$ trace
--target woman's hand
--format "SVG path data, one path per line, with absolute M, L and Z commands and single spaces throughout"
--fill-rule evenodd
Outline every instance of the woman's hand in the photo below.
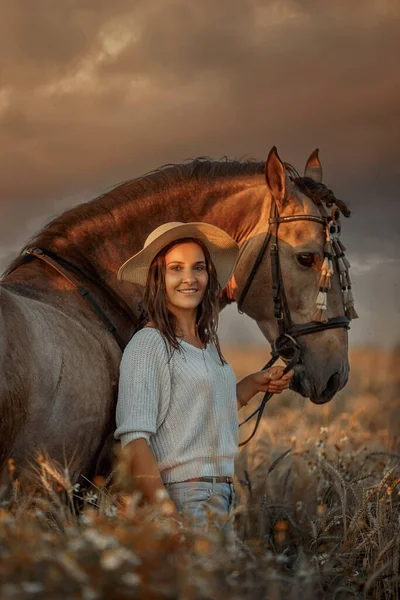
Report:
M 249 375 L 258 393 L 259 392 L 268 392 L 278 394 L 289 388 L 290 381 L 294 373 L 293 369 L 286 374 L 283 374 L 284 368 L 279 366 L 277 367 L 272 367 L 264 371 L 257 372 Z
M 283 375 L 284 367 L 272 367 L 264 371 L 260 371 L 249 375 L 237 384 L 237 391 L 238 409 L 246 405 L 253 397 L 257 392 L 268 392 L 276 394 L 280 393 L 289 387 L 290 381 L 294 373 L 293 370 Z

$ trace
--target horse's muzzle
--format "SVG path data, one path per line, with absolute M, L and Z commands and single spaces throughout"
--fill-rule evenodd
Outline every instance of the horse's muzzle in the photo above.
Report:
M 315 404 L 323 404 L 332 400 L 336 393 L 346 385 L 348 378 L 348 372 L 344 373 L 334 372 L 328 379 L 325 384 L 321 384 L 317 385 L 315 381 L 310 381 L 302 364 L 299 364 L 295 369 L 295 373 L 291 381 L 290 388 L 294 391 L 309 399 Z

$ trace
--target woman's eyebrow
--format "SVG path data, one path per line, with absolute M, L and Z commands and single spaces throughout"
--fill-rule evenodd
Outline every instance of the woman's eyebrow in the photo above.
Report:
M 167 265 L 172 264 L 178 264 L 182 265 L 185 264 L 184 262 L 180 261 L 171 261 L 167 263 Z M 196 262 L 192 264 L 206 264 L 206 262 L 204 261 L 196 261 Z

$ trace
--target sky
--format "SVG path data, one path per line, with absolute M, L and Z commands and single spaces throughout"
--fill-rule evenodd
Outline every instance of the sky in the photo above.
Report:
M 178 163 L 195 156 L 265 159 L 274 144 L 282 158 L 302 171 L 309 154 L 318 146 L 324 171 L 324 182 L 352 207 L 352 217 L 344 223 L 343 237 L 351 264 L 359 318 L 350 333 L 351 345 L 390 346 L 400 343 L 399 260 L 400 66 L 400 0 L 112 0 L 2 0 L 0 23 L 0 180 L 2 217 L 0 223 L 0 270 L 4 269 L 25 242 L 51 218 L 69 207 L 92 198 L 120 182 L 167 163 Z M 255 324 L 231 307 L 221 314 L 220 339 L 242 343 L 263 340 Z

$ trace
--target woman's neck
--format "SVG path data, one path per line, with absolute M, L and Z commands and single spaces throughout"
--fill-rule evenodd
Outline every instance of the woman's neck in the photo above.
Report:
M 170 312 L 175 316 L 176 326 L 175 330 L 178 337 L 182 337 L 197 338 L 196 317 L 196 310 L 192 311 L 179 311 L 170 309 Z

